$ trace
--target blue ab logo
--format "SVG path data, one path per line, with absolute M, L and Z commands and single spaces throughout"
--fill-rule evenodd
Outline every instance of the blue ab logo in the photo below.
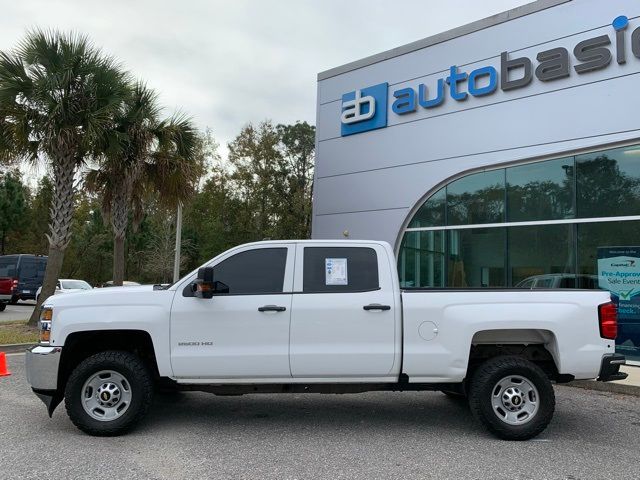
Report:
M 387 126 L 387 107 L 388 83 L 380 84 L 347 93 L 342 96 L 341 132 L 341 136 L 345 136 L 385 127 Z

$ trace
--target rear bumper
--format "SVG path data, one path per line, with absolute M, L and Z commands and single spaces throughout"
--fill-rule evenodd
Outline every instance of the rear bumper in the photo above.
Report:
M 626 363 L 625 356 L 620 354 L 608 354 L 603 356 L 600 371 L 597 380 L 604 382 L 619 380 L 625 380 L 629 374 L 619 371 L 620 367 Z
M 19 300 L 35 300 L 36 296 L 35 291 L 32 293 L 17 293 L 12 297 Z
M 62 351 L 62 347 L 53 347 L 37 345 L 28 349 L 25 357 L 26 373 L 27 381 L 33 390 L 49 391 L 53 391 L 57 390 L 59 365 Z
M 0 301 L 6 301 L 8 302 L 12 298 L 11 294 L 0 294 Z

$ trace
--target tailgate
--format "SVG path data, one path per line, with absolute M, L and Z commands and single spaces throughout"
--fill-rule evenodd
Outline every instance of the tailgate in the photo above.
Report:
M 13 278 L 9 277 L 0 277 L 0 295 L 10 295 L 12 292 L 11 288 L 13 283 Z

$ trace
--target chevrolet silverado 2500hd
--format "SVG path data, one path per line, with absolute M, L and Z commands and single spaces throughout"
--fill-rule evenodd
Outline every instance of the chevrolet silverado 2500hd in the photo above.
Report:
M 450 395 L 467 396 L 473 413 L 493 434 L 506 439 L 528 439 L 540 433 L 552 419 L 555 403 L 552 382 L 599 378 L 602 382 L 626 377 L 618 368 L 626 359 L 615 352 L 617 312 L 608 292 L 588 290 L 401 290 L 399 286 L 393 251 L 388 243 L 373 241 L 310 241 L 262 241 L 232 248 L 170 286 L 114 288 L 50 297 L 41 311 L 41 342 L 26 352 L 27 378 L 33 390 L 45 403 L 50 414 L 64 398 L 69 417 L 79 429 L 94 435 L 115 435 L 130 429 L 147 411 L 157 384 L 188 390 L 208 391 L 219 395 L 284 392 L 354 393 L 375 390 L 440 390 Z

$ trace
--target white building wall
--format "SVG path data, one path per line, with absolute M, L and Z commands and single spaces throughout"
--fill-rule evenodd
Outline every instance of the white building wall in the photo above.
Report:
M 318 86 L 317 149 L 312 232 L 314 238 L 341 238 L 346 230 L 352 239 L 381 239 L 398 247 L 401 231 L 423 199 L 448 180 L 465 172 L 516 162 L 558 156 L 570 152 L 640 139 L 640 60 L 631 53 L 631 32 L 640 25 L 640 3 L 636 0 L 573 0 L 398 56 L 385 55 L 388 59 L 331 76 L 332 72 L 320 73 Z M 497 89 L 494 94 L 458 102 L 446 95 L 444 104 L 429 110 L 419 107 L 415 113 L 398 116 L 391 111 L 394 89 L 425 83 L 431 91 L 439 78 L 447 77 L 450 65 L 457 65 L 466 72 L 492 64 L 500 73 L 500 53 L 508 50 L 510 58 L 528 56 L 536 69 L 536 53 L 561 46 L 570 51 L 571 76 L 543 83 L 535 77 L 528 86 L 507 92 Z M 384 82 L 389 82 L 388 127 L 344 137 L 340 136 L 341 97 L 345 93 Z M 612 63 L 604 69 L 578 75 L 574 70 L 573 48 L 579 41 L 604 34 L 611 38 Z M 620 66 L 615 59 L 615 32 L 610 23 L 621 14 L 631 21 L 625 33 L 627 62 Z

